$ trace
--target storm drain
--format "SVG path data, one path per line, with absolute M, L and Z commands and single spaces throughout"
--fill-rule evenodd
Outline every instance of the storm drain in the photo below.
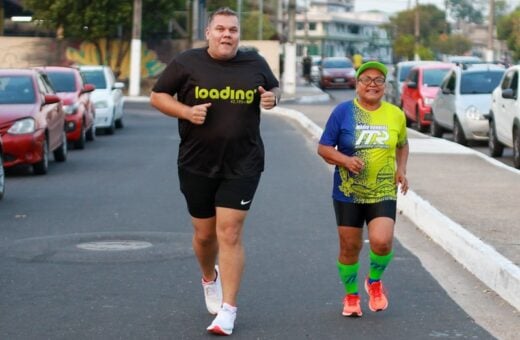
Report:
M 88 242 L 75 245 L 77 247 L 84 250 L 97 251 L 123 251 L 136 250 L 148 248 L 153 246 L 153 244 L 149 242 L 142 241 L 126 240 L 116 240 L 112 241 L 108 241 Z
M 102 232 L 100 233 L 70 234 L 22 239 L 0 246 L 0 256 L 3 256 L 25 262 L 38 263 L 117 263 L 161 261 L 173 259 L 180 259 L 193 256 L 193 251 L 191 245 L 192 233 L 166 232 L 126 232 L 120 233 Z

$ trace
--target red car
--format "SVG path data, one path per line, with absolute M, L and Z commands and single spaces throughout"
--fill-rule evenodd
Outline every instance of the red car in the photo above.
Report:
M 19 165 L 31 165 L 35 174 L 45 174 L 48 170 L 50 152 L 53 152 L 55 161 L 60 162 L 66 161 L 67 155 L 67 140 L 65 130 L 65 116 L 60 99 L 56 94 L 46 75 L 36 70 L 30 69 L 0 69 L 0 135 L 3 141 L 4 149 L 4 167 L 7 168 Z
M 355 88 L 356 84 L 355 74 L 355 70 L 351 60 L 345 57 L 328 57 L 322 59 L 320 67 L 320 75 L 319 84 L 322 89 L 329 88 Z
M 402 108 L 409 124 L 414 123 L 419 131 L 424 132 L 429 128 L 432 119 L 431 106 L 436 96 L 442 82 L 445 76 L 454 65 L 450 63 L 428 63 L 414 66 L 410 71 L 407 78 L 403 84 L 401 95 Z
M 85 84 L 81 75 L 78 69 L 69 67 L 47 66 L 38 68 L 46 74 L 51 82 L 57 94 L 62 101 L 64 110 L 66 114 L 66 124 L 67 140 L 77 149 L 84 149 L 87 140 L 91 141 L 95 139 L 95 109 L 90 97 L 90 93 L 96 88 L 91 84 Z
M 5 173 L 3 165 L 3 157 L 4 159 L 3 152 L 3 143 L 1 137 L 0 138 L 0 200 L 4 197 L 5 191 Z

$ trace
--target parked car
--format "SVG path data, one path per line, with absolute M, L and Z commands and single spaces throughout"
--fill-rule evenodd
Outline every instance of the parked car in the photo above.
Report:
M 62 101 L 63 107 L 66 114 L 65 120 L 66 120 L 65 126 L 67 134 L 67 139 L 76 149 L 84 149 L 87 140 L 91 141 L 95 139 L 95 109 L 90 97 L 90 93 L 95 89 L 94 85 L 85 83 L 78 69 L 69 67 L 48 66 L 38 68 L 46 74 L 51 82 L 57 94 Z
M 0 138 L 0 200 L 3 199 L 5 192 L 5 170 L 3 166 L 4 152 L 3 143 L 1 137 Z
M 113 134 L 116 128 L 121 128 L 124 126 L 123 121 L 123 113 L 124 99 L 122 90 L 125 85 L 121 82 L 117 82 L 112 70 L 109 66 L 101 65 L 93 66 L 80 66 L 80 71 L 86 82 L 94 85 L 96 89 L 92 92 L 91 97 L 95 107 L 96 115 L 95 125 L 97 129 L 104 129 L 107 134 Z
M 489 114 L 489 147 L 490 155 L 494 157 L 498 157 L 502 156 L 504 147 L 513 147 L 513 163 L 516 168 L 520 168 L 520 102 L 519 91 L 520 65 L 515 65 L 506 70 L 501 80 L 499 85 L 492 93 L 491 110 Z
M 387 75 L 387 84 L 385 90 L 385 100 L 397 106 L 402 107 L 401 98 L 402 90 L 402 86 L 406 79 L 410 71 L 414 66 L 424 64 L 433 63 L 437 61 L 403 61 L 397 63 L 393 69 L 392 73 Z
M 470 141 L 488 140 L 488 122 L 487 117 L 491 104 L 491 93 L 498 85 L 503 75 L 505 69 L 497 65 L 489 64 L 479 64 L 466 69 L 456 66 L 451 69 L 444 79 L 439 92 L 432 105 L 432 117 L 431 132 L 434 137 L 441 137 L 445 131 L 452 131 L 454 141 L 465 146 Z
M 320 75 L 319 86 L 322 88 L 329 88 L 340 87 L 355 88 L 356 83 L 355 72 L 352 62 L 349 58 L 343 57 L 327 57 L 322 59 L 320 67 Z
M 406 116 L 409 127 L 412 123 L 419 131 L 424 132 L 429 128 L 431 120 L 431 105 L 438 92 L 441 83 L 445 75 L 453 66 L 453 64 L 447 63 L 431 63 L 413 66 L 407 78 L 403 85 L 401 98 L 402 108 Z
M 45 174 L 48 170 L 50 152 L 53 152 L 55 161 L 60 162 L 66 161 L 67 155 L 67 139 L 65 129 L 65 116 L 60 99 L 56 94 L 46 75 L 36 69 L 0 69 L 0 133 L 4 146 L 4 167 L 8 168 L 20 165 L 31 165 L 35 174 Z

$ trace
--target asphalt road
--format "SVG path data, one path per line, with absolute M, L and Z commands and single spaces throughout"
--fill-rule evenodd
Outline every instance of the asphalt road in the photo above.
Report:
M 113 136 L 100 136 L 83 150 L 70 152 L 68 161 L 63 164 L 52 162 L 47 176 L 36 176 L 22 172 L 7 177 L 8 192 L 0 207 L 0 339 L 195 339 L 214 338 L 204 331 L 213 318 L 205 310 L 197 265 L 191 249 L 191 228 L 183 199 L 178 189 L 176 162 L 178 138 L 176 120 L 165 117 L 140 104 L 128 104 L 124 127 Z M 336 270 L 337 239 L 330 196 L 331 170 L 316 155 L 314 146 L 293 123 L 269 114 L 262 119 L 262 130 L 267 153 L 266 169 L 245 226 L 246 269 L 239 299 L 239 313 L 233 338 L 240 339 L 429 339 L 435 338 L 488 339 L 494 338 L 454 301 L 415 255 L 396 240 L 395 258 L 384 277 L 389 292 L 390 306 L 386 312 L 371 313 L 366 306 L 366 295 L 362 293 L 364 316 L 358 319 L 341 317 L 342 288 Z M 361 278 L 367 273 L 367 246 L 363 250 Z M 399 218 L 400 228 L 413 228 L 406 220 Z

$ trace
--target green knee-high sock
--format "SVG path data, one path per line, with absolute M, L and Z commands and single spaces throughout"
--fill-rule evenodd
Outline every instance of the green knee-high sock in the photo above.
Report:
M 370 267 L 368 276 L 370 280 L 380 280 L 383 273 L 393 257 L 393 251 L 386 255 L 381 256 L 376 254 L 370 250 Z
M 337 264 L 339 275 L 343 284 L 344 284 L 346 294 L 358 294 L 358 288 L 357 277 L 359 266 L 359 262 L 354 264 L 349 265 L 343 264 L 338 261 Z

